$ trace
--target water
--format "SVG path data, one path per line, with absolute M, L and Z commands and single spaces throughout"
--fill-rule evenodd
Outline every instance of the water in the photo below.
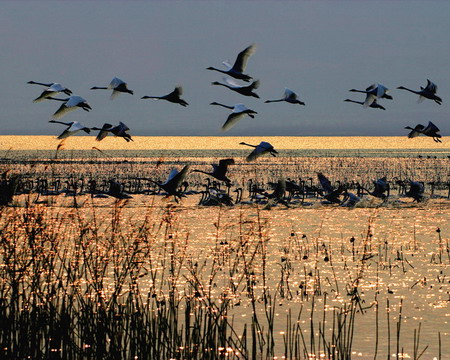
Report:
M 330 156 L 351 157 L 406 157 L 429 156 L 446 157 L 450 155 L 450 143 L 443 139 L 443 143 L 435 143 L 432 139 L 425 137 L 410 139 L 403 137 L 236 137 L 145 137 L 135 136 L 133 142 L 127 143 L 120 138 L 108 137 L 101 142 L 96 142 L 93 137 L 83 136 L 74 136 L 63 141 L 57 156 L 63 158 L 133 157 L 228 157 L 233 156 L 244 157 L 251 148 L 238 144 L 243 141 L 255 145 L 262 141 L 268 141 L 280 152 L 279 156 L 286 157 L 326 157 Z M 54 158 L 56 154 L 56 149 L 62 142 L 51 136 L 0 136 L 0 158 L 9 158 L 13 156 L 20 158 Z
M 381 176 L 422 181 L 426 184 L 425 202 L 417 203 L 401 195 L 394 186 L 388 203 L 366 196 L 354 209 L 322 204 L 320 198 L 307 199 L 306 203 L 272 207 L 269 211 L 262 205 L 243 205 L 227 208 L 198 206 L 199 194 L 190 195 L 177 204 L 160 196 L 136 195 L 125 203 L 121 219 L 125 228 L 140 223 L 149 211 L 155 224 L 162 220 L 170 205 L 177 216 L 173 231 L 180 242 L 176 246 L 184 247 L 182 275 L 189 275 L 188 263 L 207 264 L 198 271 L 206 285 L 213 257 L 228 260 L 239 250 L 240 232 L 244 231 L 251 238 L 261 230 L 267 246 L 266 287 L 277 296 L 275 313 L 276 354 L 281 359 L 286 317 L 290 309 L 295 316 L 303 305 L 304 311 L 299 321 L 305 334 L 309 328 L 309 316 L 313 302 L 318 315 L 347 303 L 352 284 L 358 279 L 363 312 L 357 315 L 352 358 L 373 359 L 377 319 L 374 304 L 379 303 L 379 335 L 378 358 L 395 358 L 395 327 L 398 321 L 401 301 L 403 300 L 401 342 L 406 357 L 413 357 L 413 332 L 421 326 L 419 352 L 429 346 L 422 359 L 431 359 L 438 355 L 438 333 L 442 336 L 443 359 L 449 359 L 450 330 L 450 262 L 448 246 L 450 216 L 447 181 L 450 170 L 450 149 L 448 143 L 437 144 L 428 138 L 411 139 L 395 137 L 272 137 L 264 138 L 208 137 L 136 137 L 132 144 L 110 137 L 97 144 L 92 137 L 75 137 L 67 139 L 60 150 L 56 151 L 59 141 L 51 137 L 4 137 L 0 138 L 0 169 L 23 174 L 28 177 L 86 179 L 90 177 L 105 181 L 112 178 L 125 182 L 137 177 L 163 180 L 173 167 L 181 168 L 187 162 L 197 169 L 210 170 L 210 164 L 224 157 L 234 156 L 237 164 L 230 166 L 229 175 L 233 182 L 233 188 L 246 185 L 247 179 L 256 178 L 263 185 L 280 177 L 317 179 L 316 172 L 323 172 L 333 181 L 357 181 L 371 186 L 373 180 Z M 103 220 L 101 234 L 107 234 L 110 228 L 114 198 L 102 199 L 80 194 L 77 198 L 77 211 L 88 220 L 96 210 L 96 217 Z M 74 197 L 61 195 L 40 197 L 50 215 L 63 219 L 73 215 Z M 235 294 L 229 316 L 234 316 L 235 329 L 242 329 L 253 309 L 242 287 Z M 280 153 L 278 157 L 267 156 L 249 164 L 243 160 L 250 150 L 239 145 L 240 140 L 257 145 L 262 140 L 269 141 Z M 218 301 L 228 289 L 232 264 L 224 261 L 211 290 L 212 298 Z M 254 265 L 255 290 L 259 297 L 264 290 L 262 284 L 262 260 L 256 251 L 257 260 Z M 202 190 L 207 176 L 191 172 L 188 179 L 194 189 Z M 29 196 L 21 194 L 16 200 L 17 211 L 22 211 Z M 165 252 L 156 245 L 151 260 L 158 263 Z M 143 291 L 148 290 L 152 279 L 144 275 L 139 281 Z M 390 314 L 391 342 L 388 350 L 386 333 L 388 312 Z M 165 244 L 163 233 L 155 234 L 155 244 Z M 440 186 L 433 195 L 428 182 L 437 182 Z M 67 243 L 71 243 L 71 224 L 67 224 Z M 181 294 L 187 283 L 183 280 L 177 285 Z M 257 310 L 261 319 L 265 316 L 260 303 Z M 328 316 L 325 327 L 328 332 L 332 325 Z M 6 211 L 1 221 L 9 220 Z M 370 254 L 370 258 L 363 260 L 364 253 Z

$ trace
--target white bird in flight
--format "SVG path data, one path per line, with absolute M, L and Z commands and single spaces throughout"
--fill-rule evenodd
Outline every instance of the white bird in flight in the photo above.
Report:
M 220 72 L 228 75 L 234 78 L 248 82 L 252 79 L 252 77 L 244 73 L 246 68 L 249 57 L 255 52 L 256 46 L 254 43 L 239 53 L 233 66 L 227 61 L 222 62 L 227 68 L 227 70 L 223 70 L 212 67 L 208 67 L 207 70 L 212 70 Z
M 80 96 L 73 95 L 68 98 L 60 99 L 51 97 L 47 97 L 47 99 L 59 101 L 63 102 L 59 109 L 53 114 L 52 119 L 59 119 L 66 115 L 67 113 L 77 109 L 77 108 L 81 108 L 86 111 L 90 111 L 92 109 L 85 99 Z
M 280 99 L 274 100 L 266 100 L 265 103 L 277 102 L 281 102 L 284 101 L 293 104 L 305 105 L 306 104 L 298 99 L 298 95 L 293 91 L 287 88 L 285 88 L 284 97 Z
M 223 125 L 221 130 L 226 131 L 230 129 L 240 120 L 245 116 L 247 115 L 252 118 L 254 118 L 254 114 L 258 114 L 255 111 L 248 108 L 243 104 L 237 104 L 233 106 L 230 106 L 215 102 L 210 103 L 210 105 L 216 105 L 224 107 L 232 110 L 232 112 L 228 117 L 225 123 Z
M 275 157 L 278 153 L 270 143 L 262 141 L 259 145 L 253 145 L 243 142 L 239 144 L 249 146 L 255 148 L 247 157 L 245 161 L 250 162 L 255 160 L 259 157 L 268 153 Z
M 253 90 L 257 89 L 258 88 L 260 84 L 259 80 L 257 80 L 246 86 L 242 86 L 238 84 L 231 79 L 227 78 L 224 78 L 225 83 L 221 83 L 216 81 L 211 83 L 213 84 L 211 85 L 218 85 L 226 87 L 229 89 L 238 93 L 245 96 L 250 96 L 254 97 L 259 98 L 258 94 L 256 94 Z
M 48 122 L 62 124 L 67 126 L 67 129 L 56 138 L 59 139 L 64 139 L 68 137 L 77 133 L 82 130 L 86 132 L 86 133 L 90 133 L 90 128 L 87 127 L 81 124 L 77 121 L 69 122 L 64 122 L 52 120 Z
M 110 83 L 109 86 L 105 87 L 96 87 L 98 86 L 91 87 L 91 90 L 101 89 L 108 90 L 112 90 L 112 93 L 110 97 L 111 100 L 115 99 L 120 93 L 128 93 L 132 95 L 134 94 L 133 90 L 128 89 L 127 83 L 120 79 L 116 77 L 114 77 Z
M 43 101 L 49 97 L 49 96 L 53 96 L 58 94 L 62 92 L 70 96 L 72 93 L 72 91 L 58 83 L 42 83 L 33 81 L 29 81 L 26 83 L 31 84 L 35 84 L 47 87 L 40 95 L 40 96 L 33 100 L 35 103 Z
M 366 94 L 366 98 L 363 106 L 366 107 L 370 106 L 376 99 L 383 98 L 393 100 L 392 96 L 388 95 L 389 89 L 383 85 L 379 84 L 371 84 L 366 90 L 362 90 L 352 89 L 348 91 L 353 92 L 357 92 L 364 93 Z

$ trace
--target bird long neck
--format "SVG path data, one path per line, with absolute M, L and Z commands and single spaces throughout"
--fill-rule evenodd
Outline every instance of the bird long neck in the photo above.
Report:
M 420 94 L 420 93 L 414 90 L 401 86 L 402 87 L 398 87 L 398 89 L 401 89 L 406 90 L 413 93 L 421 95 Z
M 220 72 L 226 74 L 229 72 L 213 67 L 209 67 L 208 69 L 207 67 L 207 70 L 211 70 Z
M 72 124 L 70 123 L 68 123 L 55 120 L 50 120 L 49 122 L 53 123 L 57 123 L 69 126 Z
M 106 90 L 109 88 L 107 87 L 97 87 L 95 86 L 91 88 L 91 90 L 102 89 Z
M 355 103 L 362 105 L 365 103 L 363 102 L 356 101 L 354 100 L 348 99 L 344 101 Z
M 35 84 L 49 87 L 53 84 L 51 83 L 42 83 L 33 81 L 29 81 L 28 84 Z
M 218 82 L 214 82 L 211 84 L 216 85 L 220 85 L 226 87 L 230 89 L 232 89 L 232 87 L 226 84 Z
M 277 102 L 281 102 L 285 100 L 283 99 L 279 99 L 275 100 L 268 100 L 264 102 L 266 103 Z
M 239 144 L 249 146 L 255 148 L 258 146 L 253 145 L 243 142 L 242 142 Z
M 368 91 L 362 90 L 352 89 L 348 91 L 353 92 L 366 93 L 366 94 L 370 92 Z
M 64 102 L 68 101 L 67 97 L 66 99 L 62 99 L 50 97 L 47 97 L 47 99 L 59 101 Z
M 220 103 L 214 102 L 215 103 L 211 103 L 211 105 L 215 105 L 225 107 L 223 108 L 233 109 L 234 107 L 226 105 Z

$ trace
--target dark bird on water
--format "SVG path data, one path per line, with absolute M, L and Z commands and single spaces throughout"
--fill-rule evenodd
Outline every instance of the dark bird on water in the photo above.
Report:
M 405 196 L 410 197 L 411 197 L 417 202 L 421 202 L 424 198 L 424 185 L 422 182 L 414 181 L 410 181 L 409 184 L 410 188 L 409 189 L 405 194 Z
M 212 70 L 220 72 L 230 76 L 234 78 L 248 82 L 252 79 L 252 77 L 244 73 L 246 68 L 249 57 L 255 52 L 256 46 L 254 43 L 239 53 L 233 66 L 232 66 L 227 62 L 222 62 L 227 68 L 227 70 L 223 70 L 212 67 L 208 67 L 207 70 Z
M 161 100 L 165 100 L 170 102 L 179 104 L 185 107 L 185 106 L 189 105 L 185 100 L 181 99 L 181 96 L 183 92 L 183 90 L 181 86 L 177 86 L 172 92 L 166 95 L 162 96 L 144 96 L 140 98 L 143 99 L 150 99 Z

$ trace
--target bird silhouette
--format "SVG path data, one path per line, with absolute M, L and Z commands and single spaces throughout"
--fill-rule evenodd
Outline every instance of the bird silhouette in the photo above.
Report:
M 58 121 L 52 120 L 48 122 L 54 123 L 58 123 L 67 126 L 67 129 L 56 138 L 59 139 L 64 139 L 79 132 L 81 130 L 87 132 L 85 133 L 90 133 L 90 128 L 86 127 L 78 122 L 79 121 L 65 122 Z
M 62 92 L 69 96 L 72 94 L 72 91 L 58 83 L 41 83 L 33 81 L 29 81 L 26 83 L 31 84 L 35 84 L 47 87 L 40 95 L 40 96 L 34 99 L 33 102 L 37 103 L 42 101 L 46 99 L 50 96 L 53 96 L 58 94 Z
M 243 104 L 237 104 L 233 106 L 230 106 L 215 102 L 213 102 L 209 104 L 212 105 L 216 105 L 224 107 L 232 110 L 232 112 L 228 117 L 222 128 L 223 131 L 226 131 L 230 129 L 240 120 L 246 115 L 247 115 L 252 118 L 254 118 L 254 114 L 258 114 L 255 111 L 248 108 Z
M 392 96 L 391 96 L 387 94 L 389 90 L 384 85 L 378 84 L 373 84 L 364 90 L 351 89 L 348 91 L 353 92 L 357 92 L 364 93 L 366 94 L 366 98 L 364 102 L 364 107 L 367 107 L 371 105 L 376 99 L 383 98 L 393 100 Z
M 426 136 L 432 137 L 435 142 L 443 142 L 439 139 L 442 137 L 439 133 L 440 129 L 434 124 L 430 121 L 426 127 L 421 124 L 416 125 L 415 129 L 406 125 L 405 129 L 413 130 L 408 134 L 408 138 L 413 138 L 418 136 L 422 134 Z
M 109 188 L 106 194 L 110 196 L 114 197 L 120 200 L 123 199 L 129 199 L 133 197 L 124 191 L 124 184 L 119 182 L 115 179 L 111 179 L 110 181 L 109 179 Z
M 401 86 L 397 87 L 397 89 L 401 89 L 406 90 L 415 94 L 419 95 L 418 103 L 422 102 L 425 98 L 428 99 L 433 100 L 441 106 L 442 100 L 440 97 L 436 95 L 437 88 L 436 84 L 435 84 L 428 79 L 427 80 L 427 84 L 425 88 L 421 87 L 420 86 L 421 91 L 417 91 Z
M 227 68 L 227 70 L 223 70 L 212 67 L 208 67 L 207 70 L 212 70 L 220 72 L 228 75 L 234 78 L 248 82 L 252 79 L 252 77 L 244 73 L 246 68 L 249 57 L 255 52 L 256 46 L 254 43 L 239 53 L 233 66 L 232 66 L 227 62 L 222 62 Z
M 251 85 L 246 86 L 242 86 L 238 84 L 230 79 L 226 78 L 224 78 L 225 83 L 221 83 L 216 81 L 211 83 L 213 84 L 211 85 L 218 85 L 223 86 L 242 95 L 247 96 L 258 98 L 260 96 L 253 91 L 254 90 L 258 88 L 260 83 L 258 79 L 250 84 Z
M 111 81 L 108 87 L 99 87 L 97 86 L 91 87 L 91 90 L 103 89 L 106 90 L 112 90 L 112 93 L 110 97 L 111 100 L 115 99 L 120 93 L 128 93 L 132 95 L 134 94 L 133 90 L 128 89 L 128 85 L 122 80 L 116 77 L 114 77 Z
M 177 86 L 172 92 L 166 95 L 162 96 L 144 96 L 140 98 L 143 99 L 154 99 L 165 100 L 170 102 L 179 104 L 185 107 L 185 106 L 189 105 L 185 100 L 181 99 L 181 96 L 183 92 L 183 90 L 181 86 Z
M 424 185 L 422 182 L 414 181 L 409 181 L 409 186 L 410 186 L 409 190 L 405 193 L 405 196 L 410 197 L 411 197 L 417 202 L 421 202 L 424 198 Z
M 334 188 L 329 180 L 326 176 L 319 172 L 317 175 L 323 191 L 323 197 L 328 201 L 332 203 L 341 204 L 342 202 L 341 198 L 340 197 L 345 191 L 345 189 L 343 185 L 339 183 L 338 187 Z
M 382 105 L 378 104 L 378 103 L 375 98 L 375 100 L 367 107 L 382 109 L 382 110 L 386 110 Z M 345 99 L 344 101 L 359 104 L 364 106 L 364 102 L 357 101 L 349 99 Z
M 155 184 L 167 193 L 167 196 L 173 195 L 177 203 L 181 198 L 186 196 L 180 189 L 180 187 L 184 181 L 188 173 L 190 166 L 186 165 L 179 173 L 177 169 L 173 169 L 164 183 L 162 183 L 149 179 L 149 181 Z
M 293 91 L 287 88 L 286 88 L 284 93 L 284 97 L 280 99 L 272 100 L 266 100 L 265 103 L 280 102 L 284 101 L 289 103 L 294 104 L 304 105 L 306 104 L 298 99 L 298 95 Z
M 221 159 L 218 164 L 211 164 L 213 168 L 213 172 L 207 172 L 200 170 L 193 170 L 193 172 L 199 172 L 213 177 L 217 179 L 218 180 L 223 181 L 229 185 L 231 184 L 231 180 L 226 176 L 227 170 L 228 172 L 228 166 L 231 165 L 235 164 L 235 162 L 233 158 L 230 158 L 226 159 Z
M 47 99 L 59 101 L 63 102 L 59 109 L 53 114 L 52 119 L 59 119 L 66 115 L 67 113 L 77 109 L 77 108 L 81 108 L 86 111 L 90 111 L 92 109 L 85 99 L 80 96 L 74 95 L 64 99 L 54 98 L 50 96 Z
M 373 181 L 374 189 L 373 191 L 370 191 L 364 188 L 363 189 L 369 194 L 375 197 L 383 199 L 383 200 L 388 198 L 390 193 L 390 187 L 386 177 L 383 177 Z
M 93 127 L 91 130 L 98 130 L 100 131 L 96 138 L 96 141 L 100 141 L 104 139 L 108 134 L 109 132 L 118 137 L 122 137 L 123 138 L 128 142 L 133 140 L 129 134 L 126 132 L 129 130 L 128 126 L 123 123 L 124 122 L 119 122 L 119 125 L 113 127 L 111 124 L 107 123 L 104 124 L 102 128 Z
M 243 142 L 240 142 L 241 145 L 244 145 L 249 146 L 255 148 L 246 158 L 246 161 L 249 162 L 256 160 L 259 157 L 268 153 L 275 157 L 278 153 L 270 143 L 262 141 L 259 145 L 254 145 Z

